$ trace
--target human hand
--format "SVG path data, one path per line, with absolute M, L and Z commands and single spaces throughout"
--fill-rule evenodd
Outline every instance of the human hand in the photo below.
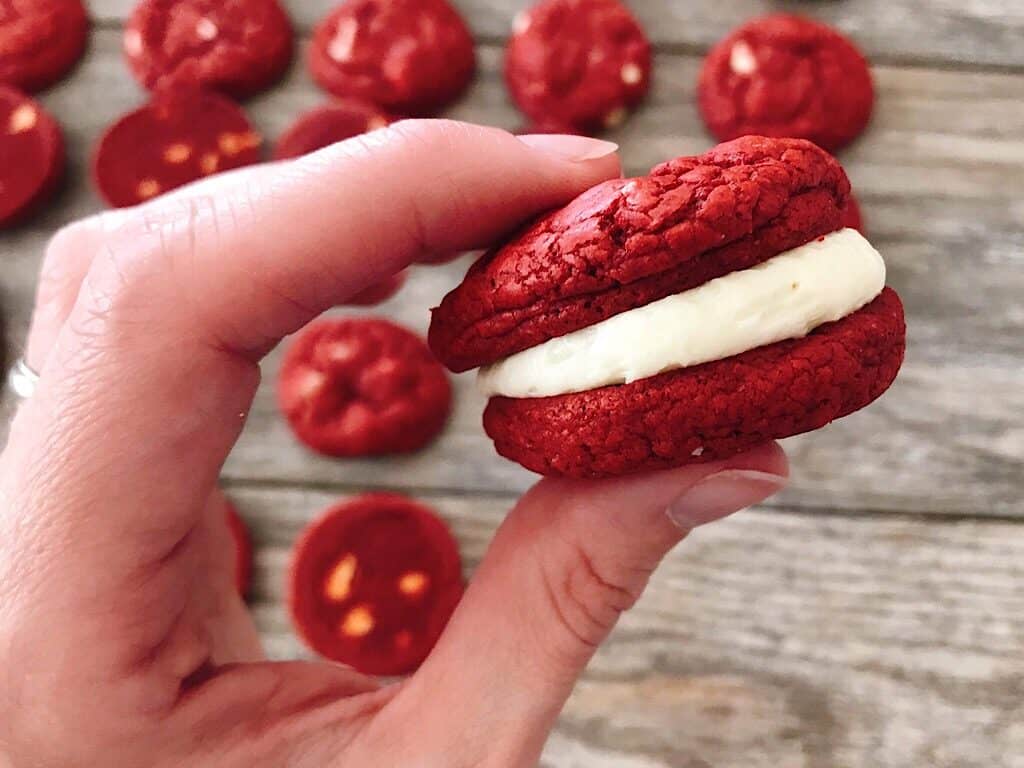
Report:
M 763 499 L 784 483 L 786 459 L 775 445 L 724 462 L 609 481 L 542 480 L 506 519 L 434 653 L 411 679 L 387 686 L 332 663 L 268 663 L 236 589 L 217 476 L 242 427 L 259 379 L 258 361 L 274 344 L 325 310 L 420 259 L 487 245 L 520 222 L 619 172 L 612 145 L 576 137 L 514 137 L 502 131 L 442 121 L 408 121 L 289 163 L 253 168 L 217 177 L 138 207 L 94 217 L 59 231 L 48 248 L 26 355 L 42 380 L 16 415 L 0 470 L 0 766 L 62 766 L 521 766 L 533 764 L 576 679 L 619 615 L 636 601 L 657 563 L 691 528 Z

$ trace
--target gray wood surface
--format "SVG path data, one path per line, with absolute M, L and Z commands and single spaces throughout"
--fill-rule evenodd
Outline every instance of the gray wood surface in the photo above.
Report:
M 867 135 L 842 155 L 865 209 L 871 235 L 889 264 L 890 280 L 906 300 L 910 340 L 907 363 L 894 388 L 873 407 L 813 435 L 787 441 L 795 475 L 791 489 L 766 507 L 701 533 L 671 558 L 636 611 L 627 617 L 576 693 L 545 756 L 546 767 L 629 768 L 1024 767 L 1024 598 L 1024 341 L 1024 8 L 1018 0 L 863 0 L 788 2 L 753 0 L 634 0 L 633 5 L 657 43 L 656 87 L 644 109 L 616 133 L 629 171 L 637 173 L 670 156 L 701 151 L 711 144 L 693 107 L 694 81 L 705 46 L 748 16 L 777 8 L 798 9 L 838 23 L 870 52 L 879 89 L 877 115 Z M 290 543 L 301 525 L 339 495 L 377 487 L 403 490 L 435 503 L 453 523 L 470 565 L 476 562 L 504 509 L 532 481 L 529 474 L 495 456 L 479 425 L 482 404 L 468 376 L 457 377 L 457 412 L 442 440 L 422 455 L 397 460 L 337 462 L 317 458 L 296 445 L 276 411 L 273 388 L 279 354 L 266 361 L 265 378 L 245 434 L 225 469 L 225 479 L 260 543 L 254 610 L 275 658 L 300 655 L 281 605 L 281 576 Z M 71 172 L 67 191 L 51 209 L 19 230 L 0 234 L 0 298 L 12 348 L 22 344 L 41 250 L 55 227 L 100 208 L 86 178 L 89 149 L 107 123 L 142 100 L 119 56 L 119 26 L 132 0 L 91 0 L 97 24 L 88 58 L 72 77 L 41 97 L 68 130 Z M 451 116 L 513 128 L 520 122 L 500 83 L 501 40 L 522 0 L 459 1 L 480 41 L 481 77 Z M 247 104 L 254 120 L 268 138 L 276 136 L 298 112 L 323 100 L 299 61 L 284 84 Z M 424 330 L 429 308 L 458 281 L 468 259 L 443 268 L 418 268 L 406 289 L 379 311 Z M 308 31 L 333 0 L 290 0 L 298 29 Z

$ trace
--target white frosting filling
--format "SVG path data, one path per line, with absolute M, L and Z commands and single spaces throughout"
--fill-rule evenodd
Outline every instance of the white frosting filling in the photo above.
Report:
M 753 268 L 728 274 L 695 288 L 611 317 L 594 325 L 548 341 L 479 370 L 478 387 L 484 395 L 523 398 L 553 396 L 631 382 L 665 372 L 725 358 L 778 341 L 803 337 L 820 325 L 843 318 L 871 302 L 884 288 L 886 271 L 882 256 L 854 229 L 843 229 L 774 257 Z

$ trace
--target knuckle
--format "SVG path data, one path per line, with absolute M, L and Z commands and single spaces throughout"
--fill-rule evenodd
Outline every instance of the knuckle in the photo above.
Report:
M 585 648 L 594 649 L 607 636 L 621 615 L 635 604 L 650 574 L 649 569 L 632 567 L 623 562 L 597 556 L 589 550 L 587 545 L 578 541 L 565 541 L 554 562 L 542 563 L 540 571 L 550 607 L 558 622 L 570 637 Z

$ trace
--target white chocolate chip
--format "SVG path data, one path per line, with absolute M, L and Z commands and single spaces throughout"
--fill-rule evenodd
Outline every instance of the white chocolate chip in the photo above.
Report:
M 741 40 L 732 46 L 730 57 L 730 67 L 734 73 L 739 75 L 748 76 L 754 73 L 758 68 L 757 62 L 753 51 L 747 43 Z
M 605 115 L 604 124 L 607 128 L 615 128 L 622 125 L 628 116 L 628 111 L 624 108 L 618 108 Z
M 144 200 L 150 199 L 160 193 L 161 189 L 160 185 L 155 179 L 145 179 L 138 184 L 136 192 L 139 199 Z
M 621 70 L 621 80 L 627 85 L 637 85 L 642 81 L 644 76 L 641 67 L 631 62 L 624 65 Z
M 215 153 L 211 152 L 209 153 L 205 153 L 200 159 L 199 164 L 201 172 L 205 175 L 211 175 L 217 171 L 219 164 L 219 156 Z
M 704 452 L 704 447 L 702 446 L 695 449 L 691 453 L 691 457 L 701 457 Z
M 168 145 L 164 152 L 164 159 L 167 163 L 174 164 L 180 164 L 188 160 L 192 153 L 192 149 L 189 145 L 182 143 Z
M 11 134 L 16 134 L 28 131 L 35 127 L 38 121 L 38 111 L 32 104 L 26 103 L 16 108 L 10 115 L 8 126 L 8 132 Z
M 127 55 L 132 58 L 139 56 L 142 53 L 143 45 L 141 33 L 135 29 L 127 29 L 124 35 L 124 49 Z
M 331 59 L 338 62 L 345 62 L 351 59 L 358 30 L 358 22 L 354 19 L 347 19 L 338 25 L 335 35 L 329 44 L 327 52 Z
M 216 24 L 208 18 L 203 17 L 197 22 L 195 30 L 197 37 L 201 40 L 206 41 L 210 41 L 216 38 L 219 34 L 219 30 Z
M 526 11 L 522 11 L 516 15 L 513 22 L 513 32 L 518 35 L 526 32 L 530 28 L 532 21 L 530 14 Z
M 389 122 L 386 118 L 379 116 L 374 116 L 369 119 L 367 123 L 367 130 L 372 131 L 384 128 L 388 126 Z

